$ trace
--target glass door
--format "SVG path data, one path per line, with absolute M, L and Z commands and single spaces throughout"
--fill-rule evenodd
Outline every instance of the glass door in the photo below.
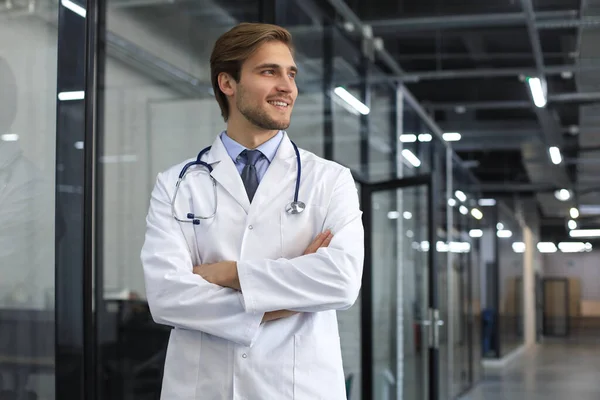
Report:
M 364 369 L 362 398 L 378 400 L 421 400 L 435 398 L 437 383 L 437 358 L 435 346 L 437 332 L 432 328 L 439 327 L 431 300 L 431 280 L 435 275 L 431 270 L 431 237 L 431 219 L 428 177 L 417 177 L 381 184 L 361 184 L 366 237 L 365 268 L 363 286 L 363 352 Z

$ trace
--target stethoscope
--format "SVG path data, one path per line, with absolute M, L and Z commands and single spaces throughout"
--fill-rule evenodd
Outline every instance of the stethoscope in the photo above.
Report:
M 179 175 L 171 204 L 173 218 L 179 222 L 193 223 L 195 225 L 199 225 L 201 221 L 213 218 L 216 214 L 217 210 L 217 182 L 210 174 L 213 170 L 212 166 L 200 159 L 211 149 L 211 146 L 205 148 L 200 152 L 195 160 L 188 163 L 183 167 Z M 187 213 L 185 218 L 179 218 L 175 209 L 176 200 L 179 189 L 184 179 L 189 168 L 195 165 L 205 167 L 208 171 L 212 182 L 214 203 L 214 208 L 211 214 L 207 216 L 197 215 L 191 212 Z M 287 205 L 285 209 L 286 213 L 294 215 L 302 213 L 306 207 L 305 203 L 298 201 L 299 188 L 301 177 L 301 161 L 298 148 L 294 142 L 291 142 L 294 148 L 296 154 L 297 168 L 297 174 L 293 201 Z

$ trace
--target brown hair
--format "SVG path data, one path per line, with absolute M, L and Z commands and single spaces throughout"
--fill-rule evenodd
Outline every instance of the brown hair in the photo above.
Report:
M 219 89 L 218 77 L 220 73 L 226 73 L 232 76 L 235 81 L 239 83 L 242 64 L 264 43 L 271 41 L 278 41 L 287 45 L 293 53 L 292 37 L 289 31 L 281 27 L 275 25 L 259 23 L 241 23 L 224 34 L 216 41 L 210 58 L 211 80 L 214 93 L 221 110 L 221 113 L 226 123 L 229 117 L 229 107 L 227 96 Z

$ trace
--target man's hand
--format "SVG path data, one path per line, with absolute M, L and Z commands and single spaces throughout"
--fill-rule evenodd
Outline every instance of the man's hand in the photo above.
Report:
M 240 291 L 240 284 L 237 269 L 237 263 L 233 261 L 223 261 L 218 263 L 208 264 L 204 264 L 193 267 L 193 273 L 199 275 L 208 282 L 224 287 L 231 288 Z
M 315 253 L 319 248 L 324 247 L 328 247 L 333 237 L 333 233 L 329 230 L 327 230 L 317 235 L 313 242 L 309 245 L 303 254 L 304 255 Z

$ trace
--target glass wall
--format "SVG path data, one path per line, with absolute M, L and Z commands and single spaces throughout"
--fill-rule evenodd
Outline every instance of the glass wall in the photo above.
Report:
M 0 398 L 12 399 L 23 398 L 55 399 L 55 370 L 55 284 L 55 173 L 56 135 L 58 7 L 45 3 L 42 10 L 29 10 L 25 2 L 12 2 L 13 8 L 0 7 Z M 59 225 L 57 231 L 59 237 L 65 225 Z

